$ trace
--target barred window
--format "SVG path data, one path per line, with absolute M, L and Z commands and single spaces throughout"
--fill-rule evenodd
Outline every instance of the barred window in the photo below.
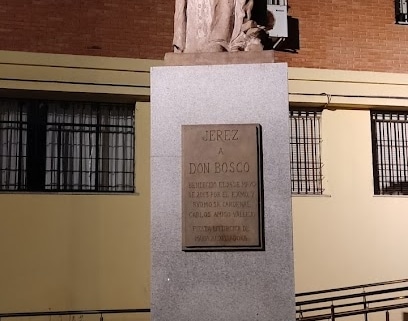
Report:
M 267 0 L 267 5 L 287 5 L 287 0 Z
M 396 21 L 397 24 L 408 24 L 408 0 L 395 0 Z
M 292 109 L 290 112 L 290 124 L 291 134 L 290 138 L 291 158 L 290 162 L 291 166 L 291 186 L 292 194 L 323 194 L 322 177 L 322 167 L 320 146 L 321 142 L 320 130 L 321 110 L 300 109 L 296 110 Z
M 372 136 L 373 164 L 374 194 L 379 195 L 408 195 L 408 112 L 394 112 L 372 111 L 371 115 Z
M 8 99 L 0 99 L 0 191 L 82 192 L 134 192 L 134 141 L 135 137 L 134 124 L 134 105 L 88 102 L 47 101 Z

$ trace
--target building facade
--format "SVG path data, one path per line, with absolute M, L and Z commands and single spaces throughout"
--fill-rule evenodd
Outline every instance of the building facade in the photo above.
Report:
M 174 1 L 165 0 L 132 1 L 126 0 L 81 1 L 15 0 L 2 3 L 0 11 L 0 93 L 3 101 L 36 101 L 125 103 L 135 105 L 135 185 L 132 193 L 104 193 L 100 191 L 8 190 L 0 194 L 0 254 L 2 258 L 0 282 L 4 299 L 0 300 L 0 312 L 7 312 L 149 307 L 150 244 L 149 122 L 149 68 L 161 64 L 165 53 L 171 51 Z M 294 117 L 308 120 L 308 112 L 318 113 L 318 125 L 308 126 L 303 138 L 309 131 L 314 133 L 314 166 L 318 174 L 311 173 L 306 165 L 294 165 L 302 175 L 295 177 L 306 182 L 305 188 L 293 188 L 295 275 L 297 292 L 406 278 L 408 262 L 404 241 L 408 200 L 405 191 L 407 137 L 405 125 L 408 108 L 408 62 L 406 58 L 408 47 L 408 26 L 396 23 L 396 1 L 320 1 L 290 0 L 289 15 L 299 20 L 300 49 L 296 53 L 275 52 L 275 61 L 289 63 L 289 98 Z M 292 163 L 302 163 L 303 159 L 292 151 Z M 311 151 L 303 146 L 299 153 L 307 154 Z M 8 164 L 2 166 L 2 173 L 10 169 Z M 320 188 L 308 188 L 310 181 Z M 140 320 L 147 320 L 149 315 L 140 315 Z

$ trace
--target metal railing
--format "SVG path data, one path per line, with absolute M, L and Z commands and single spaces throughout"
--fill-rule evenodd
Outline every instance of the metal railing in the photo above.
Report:
M 318 291 L 298 293 L 296 295 L 296 321 L 308 321 L 329 320 L 334 321 L 338 318 L 359 315 L 363 315 L 365 321 L 369 321 L 369 315 L 373 313 L 385 312 L 385 320 L 389 321 L 389 310 L 408 308 L 408 279 L 397 280 L 352 286 Z M 89 315 L 94 315 L 99 316 L 99 321 L 103 321 L 103 316 L 112 314 L 128 314 L 151 313 L 150 308 L 141 308 L 137 309 L 86 310 L 54 311 L 32 312 L 0 313 L 0 321 L 10 318 L 39 317 Z
M 308 321 L 329 320 L 334 321 L 338 318 L 359 315 L 363 315 L 365 321 L 369 320 L 369 314 L 381 312 L 385 312 L 385 320 L 389 321 L 389 310 L 408 308 L 408 279 L 359 285 L 319 291 L 300 293 L 296 294 L 296 309 L 298 321 Z
M 60 311 L 54 311 L 32 312 L 5 313 L 0 313 L 0 320 L 4 321 L 7 318 L 13 318 L 34 317 L 69 316 L 73 316 L 78 315 L 82 316 L 87 315 L 100 315 L 100 321 L 103 321 L 103 315 L 122 314 L 133 314 L 146 313 L 150 313 L 150 308 L 142 308 L 140 309 L 122 309 L 100 310 L 82 310 Z

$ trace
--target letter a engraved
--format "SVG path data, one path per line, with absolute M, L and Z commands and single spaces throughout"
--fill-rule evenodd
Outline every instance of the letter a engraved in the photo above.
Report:
M 222 154 L 220 155 L 224 155 L 223 149 L 221 148 L 220 147 L 218 154 L 218 155 Z

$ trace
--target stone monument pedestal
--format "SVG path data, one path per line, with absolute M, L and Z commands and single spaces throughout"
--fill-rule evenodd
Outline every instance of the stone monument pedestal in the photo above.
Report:
M 284 321 L 295 320 L 295 307 L 289 155 L 289 125 L 287 71 L 286 64 L 261 63 L 253 64 L 154 67 L 151 73 L 151 242 L 152 259 L 151 280 L 151 321 L 253 321 Z M 183 228 L 182 221 L 182 125 L 208 125 L 212 124 L 255 124 L 262 130 L 261 164 L 263 183 L 263 249 L 256 250 L 182 251 Z

